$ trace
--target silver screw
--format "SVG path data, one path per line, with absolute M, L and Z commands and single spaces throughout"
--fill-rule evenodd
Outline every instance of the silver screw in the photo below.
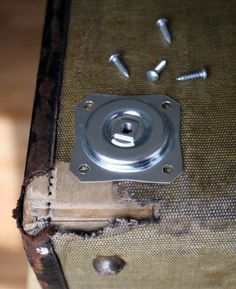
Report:
M 156 22 L 157 28 L 158 26 L 164 39 L 168 44 L 170 44 L 172 40 L 171 37 L 169 30 L 167 26 L 168 20 L 164 18 L 160 19 Z
M 117 53 L 115 53 L 111 55 L 109 59 L 109 62 L 114 64 L 117 67 L 121 74 L 127 78 L 129 78 L 130 75 L 128 70 L 124 64 L 123 63 L 119 54 Z
M 166 66 L 167 64 L 166 60 L 162 60 L 154 69 L 150 70 L 149 69 L 146 73 L 146 77 L 147 75 L 148 80 L 153 81 L 155 81 L 159 79 L 159 75 L 163 70 Z
M 177 78 L 176 79 L 176 80 L 181 81 L 185 81 L 194 79 L 199 78 L 200 78 L 204 80 L 206 79 L 208 75 L 206 70 L 207 69 L 203 68 L 201 70 L 194 72 L 182 75 Z

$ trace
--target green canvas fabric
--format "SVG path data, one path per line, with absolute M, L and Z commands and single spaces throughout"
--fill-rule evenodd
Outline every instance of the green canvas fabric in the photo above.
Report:
M 62 89 L 59 109 L 56 156 L 59 161 L 69 162 L 75 134 L 75 105 L 87 95 L 98 93 L 125 95 L 166 94 L 179 102 L 182 108 L 181 117 L 181 139 L 184 161 L 184 173 L 170 185 L 147 184 L 132 182 L 113 182 L 113 192 L 116 197 L 128 193 L 135 201 L 148 202 L 160 202 L 159 224 L 147 224 L 127 231 L 122 226 L 117 234 L 105 235 L 95 238 L 84 238 L 77 234 L 58 234 L 53 241 L 70 289 L 81 288 L 157 288 L 161 289 L 210 288 L 232 289 L 236 287 L 235 240 L 236 174 L 236 155 L 235 151 L 236 137 L 235 53 L 236 43 L 234 35 L 236 24 L 236 2 L 232 0 L 227 1 L 215 0 L 183 1 L 141 0 L 116 0 L 102 1 L 72 0 L 69 30 Z M 114 278 L 99 276 L 92 267 L 92 258 L 100 255 L 121 255 L 127 264 L 122 272 Z M 109 55 L 119 50 L 132 75 L 129 80 L 124 80 L 113 66 L 108 63 Z M 175 78 L 184 72 L 192 71 L 205 66 L 208 70 L 210 77 L 206 80 L 196 80 L 178 83 Z M 154 66 L 162 59 L 166 59 L 169 63 L 157 83 L 147 82 L 145 71 Z M 174 42 L 170 45 L 165 44 L 155 24 L 156 20 L 163 16 L 169 19 L 169 26 Z

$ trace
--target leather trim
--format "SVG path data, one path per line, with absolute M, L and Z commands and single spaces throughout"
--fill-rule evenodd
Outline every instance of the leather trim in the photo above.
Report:
M 63 66 L 66 44 L 66 37 L 68 28 L 70 0 L 52 0 L 48 2 L 43 36 L 41 53 L 35 97 L 32 118 L 30 134 L 27 157 L 25 172 L 24 185 L 27 185 L 34 175 L 43 175 L 49 172 L 53 166 L 54 160 L 54 154 L 56 138 L 56 124 L 59 100 L 63 71 Z
M 47 228 L 47 229 L 41 232 L 40 234 L 33 238 L 24 234 L 22 234 L 23 245 L 27 255 L 28 260 L 30 263 L 33 269 L 42 288 L 47 289 L 45 288 L 56 289 L 67 289 L 68 287 L 59 261 L 57 256 L 55 252 L 50 237 L 55 233 L 51 229 Z
M 48 174 L 53 167 L 54 161 L 56 137 L 57 118 L 60 92 L 63 74 L 63 65 L 64 61 L 69 18 L 70 4 L 70 0 L 48 0 L 43 36 L 40 60 L 32 118 L 27 156 L 24 180 L 20 197 L 15 210 L 13 210 L 13 216 L 17 221 L 17 225 L 21 232 L 24 247 L 29 261 L 43 289 L 67 289 L 68 287 L 58 258 L 54 250 L 51 238 L 55 232 L 49 227 L 44 230 L 34 237 L 26 235 L 22 228 L 23 214 L 23 208 L 25 189 L 30 181 L 35 176 Z

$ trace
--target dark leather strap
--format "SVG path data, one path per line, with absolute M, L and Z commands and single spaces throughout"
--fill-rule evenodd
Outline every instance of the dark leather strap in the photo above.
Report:
M 49 229 L 46 229 L 39 234 L 35 237 L 28 236 L 22 233 L 22 238 L 25 251 L 26 251 L 27 257 L 33 269 L 42 288 L 53 289 L 68 289 L 60 263 L 56 254 L 53 248 L 52 241 L 51 243 L 50 237 L 54 232 Z
M 26 185 L 33 176 L 47 173 L 53 165 L 54 159 L 54 152 L 56 132 L 56 123 L 59 98 L 61 86 L 63 70 L 63 65 L 66 46 L 66 37 L 68 28 L 69 16 L 70 0 L 50 0 L 48 3 L 44 29 L 41 53 L 36 90 L 32 119 L 26 166 L 25 171 L 25 177 L 24 184 Z

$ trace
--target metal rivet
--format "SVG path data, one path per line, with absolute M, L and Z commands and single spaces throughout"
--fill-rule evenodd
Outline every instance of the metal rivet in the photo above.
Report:
M 126 264 L 124 260 L 117 256 L 97 256 L 93 261 L 93 266 L 94 268 L 99 274 L 104 275 L 115 275 L 122 271 L 125 265 Z

